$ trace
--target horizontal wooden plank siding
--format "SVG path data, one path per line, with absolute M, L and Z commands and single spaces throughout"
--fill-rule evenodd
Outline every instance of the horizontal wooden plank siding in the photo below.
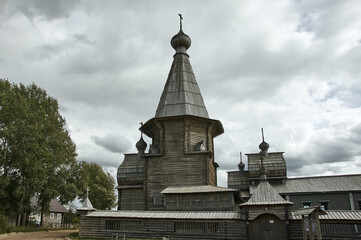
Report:
M 206 121 L 199 121 L 180 118 L 182 119 L 169 119 L 160 123 L 162 131 L 164 131 L 164 147 L 162 155 L 148 156 L 146 163 L 146 201 L 148 210 L 161 210 L 165 208 L 157 198 L 161 197 L 160 192 L 169 186 L 177 186 L 182 185 L 186 186 L 195 185 L 216 185 L 216 170 L 213 163 L 213 159 L 209 151 L 205 152 L 195 152 L 195 145 L 202 140 L 207 144 L 207 130 L 209 123 Z
M 82 220 L 81 226 L 78 234 L 83 238 L 114 238 L 118 235 L 120 238 L 124 235 L 128 238 L 135 238 L 146 239 L 167 237 L 174 240 L 179 239 L 227 239 L 231 240 L 236 239 L 246 240 L 246 225 L 244 221 L 195 221 L 183 220 L 171 221 L 167 220 L 133 219 L 96 218 L 86 217 L 88 218 Z
M 121 192 L 120 196 L 121 206 L 121 210 L 143 210 L 145 209 L 144 198 L 144 193 L 143 188 L 135 188 L 133 189 L 122 189 Z

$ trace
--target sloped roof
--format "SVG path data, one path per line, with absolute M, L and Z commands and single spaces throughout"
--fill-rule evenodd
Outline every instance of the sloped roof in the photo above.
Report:
M 236 220 L 240 219 L 240 212 L 234 212 L 230 211 L 226 212 L 218 211 L 215 212 L 209 211 L 204 212 L 200 211 L 125 211 L 98 211 L 92 212 L 87 214 L 87 217 L 96 217 L 119 218 L 128 218 L 163 219 L 213 219 Z
M 64 206 L 60 204 L 60 202 L 56 199 L 52 199 L 49 205 L 49 212 L 62 213 L 67 213 L 68 211 Z M 36 197 L 32 197 L 30 203 L 31 207 L 36 210 L 40 210 L 37 206 L 37 199 Z
M 174 55 L 174 59 L 161 97 L 155 115 L 156 118 L 174 116 L 191 115 L 205 118 L 209 118 L 208 113 L 206 108 L 198 85 L 190 63 L 188 54 L 184 52 L 178 52 Z
M 290 193 L 313 192 L 329 192 L 352 191 L 360 191 L 361 187 L 361 174 L 356 175 L 351 175 L 329 176 L 312 177 L 298 178 L 288 178 L 285 182 L 285 184 L 275 185 L 273 186 L 275 190 L 279 193 Z M 253 189 L 250 189 L 252 193 Z
M 185 193 L 198 193 L 217 192 L 237 192 L 240 190 L 229 188 L 220 187 L 208 185 L 201 185 L 199 186 L 182 186 L 168 187 L 161 192 L 163 194 Z
M 324 210 L 323 210 L 318 206 L 311 206 L 313 207 L 309 207 L 301 209 L 296 211 L 295 214 L 297 214 L 301 216 L 309 215 L 314 212 L 318 212 L 318 214 L 322 215 L 326 214 Z
M 87 195 L 86 198 L 83 203 L 82 206 L 83 207 L 77 208 L 77 211 L 92 211 L 96 210 L 92 205 Z
M 327 210 L 323 212 L 327 213 L 325 215 L 321 215 L 320 214 L 319 219 L 324 220 L 336 220 L 355 221 L 361 221 L 361 211 L 357 210 Z M 292 220 L 300 220 L 302 217 L 299 213 L 300 210 L 294 210 L 296 211 L 291 211 L 290 218 Z
M 253 193 L 250 199 L 245 203 L 241 204 L 241 206 L 264 205 L 291 205 L 294 203 L 284 200 L 268 182 L 269 181 L 261 181 Z

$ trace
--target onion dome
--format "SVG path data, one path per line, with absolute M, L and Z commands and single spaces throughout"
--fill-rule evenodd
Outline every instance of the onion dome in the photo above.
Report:
M 137 151 L 138 150 L 145 150 L 147 148 L 147 144 L 144 140 L 142 136 L 142 134 L 140 139 L 136 144 Z
M 171 40 L 171 45 L 176 51 L 177 49 L 177 47 L 182 46 L 186 48 L 184 49 L 188 49 L 191 45 L 191 40 L 189 36 L 185 34 L 181 29 Z
M 259 149 L 262 151 L 267 151 L 269 148 L 269 144 L 267 142 L 263 141 L 262 142 L 259 146 Z
M 260 145 L 259 144 L 259 149 L 263 152 L 267 151 L 269 149 L 269 145 L 268 143 L 264 141 L 264 137 L 263 128 L 261 128 L 262 136 L 262 141 Z
M 240 162 L 238 165 L 238 167 L 240 171 L 244 171 L 245 165 L 243 162 Z

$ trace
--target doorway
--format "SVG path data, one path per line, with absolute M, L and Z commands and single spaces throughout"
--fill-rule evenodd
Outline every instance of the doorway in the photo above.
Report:
M 278 217 L 272 214 L 261 214 L 254 220 L 250 222 L 250 240 L 285 240 L 286 238 L 286 226 L 285 221 L 280 220 Z

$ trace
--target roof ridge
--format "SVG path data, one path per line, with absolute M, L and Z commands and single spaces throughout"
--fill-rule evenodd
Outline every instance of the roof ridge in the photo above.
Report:
M 295 177 L 290 177 L 286 179 L 288 180 L 301 179 L 318 178 L 328 178 L 333 177 L 331 178 L 340 177 L 344 177 L 357 176 L 361 176 L 361 174 L 344 174 L 340 175 L 329 175 L 315 176 L 311 176 Z

